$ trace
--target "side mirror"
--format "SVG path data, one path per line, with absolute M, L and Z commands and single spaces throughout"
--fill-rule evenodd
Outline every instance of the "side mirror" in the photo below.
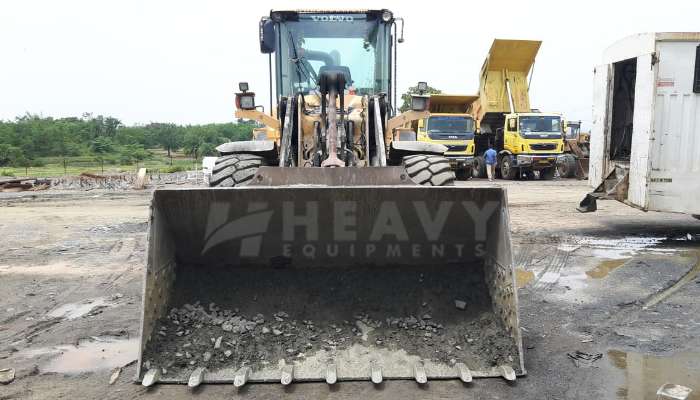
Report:
M 508 127 L 510 131 L 514 131 L 517 130 L 516 125 L 516 119 L 513 118 L 508 120 Z
M 274 52 L 276 45 L 275 24 L 272 20 L 266 19 L 261 19 L 259 28 L 260 32 L 260 47 L 261 53 L 270 54 Z

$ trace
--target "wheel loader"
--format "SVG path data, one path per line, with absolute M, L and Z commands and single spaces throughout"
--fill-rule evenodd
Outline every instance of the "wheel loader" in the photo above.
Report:
M 209 187 L 155 189 L 151 206 L 137 381 L 148 387 L 160 383 L 178 383 L 196 387 L 204 383 L 227 383 L 239 388 L 249 383 L 321 381 L 330 384 L 350 380 L 366 380 L 378 385 L 385 379 L 411 379 L 422 384 L 434 379 L 460 379 L 466 383 L 477 377 L 502 377 L 511 381 L 525 373 L 505 193 L 501 188 L 456 187 L 444 145 L 393 139 L 392 128 L 425 116 L 429 105 L 423 95 L 412 98 L 412 110 L 396 116 L 396 53 L 398 24 L 404 22 L 388 10 L 349 11 L 273 11 L 259 22 L 261 52 L 270 58 L 272 108 L 265 112 L 246 83 L 240 84 L 236 99 L 236 117 L 255 120 L 266 127 L 256 129 L 253 140 L 221 144 Z

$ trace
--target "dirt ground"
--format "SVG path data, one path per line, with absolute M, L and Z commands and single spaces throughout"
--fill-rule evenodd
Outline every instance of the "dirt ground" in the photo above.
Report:
M 149 390 L 133 383 L 136 357 L 150 192 L 146 191 L 50 191 L 0 194 L 0 368 L 14 368 L 17 376 L 12 383 L 0 386 L 0 399 L 119 399 L 128 398 L 171 399 L 194 398 L 303 399 L 313 398 L 420 399 L 655 399 L 658 387 L 667 382 L 693 387 L 695 399 L 700 399 L 700 280 L 697 275 L 700 252 L 700 221 L 689 216 L 659 213 L 644 213 L 615 202 L 599 202 L 599 212 L 580 215 L 574 207 L 588 190 L 585 182 L 570 180 L 501 182 L 472 181 L 460 184 L 472 186 L 500 185 L 507 188 L 517 275 L 527 375 L 510 384 L 501 379 L 478 379 L 467 385 L 454 381 L 432 381 L 422 387 L 411 381 L 387 381 L 377 387 L 368 382 L 344 382 L 331 386 L 313 383 L 248 385 L 238 392 L 230 385 L 207 385 L 192 393 L 186 386 L 162 385 Z M 112 373 L 119 367 L 123 367 L 118 377 Z

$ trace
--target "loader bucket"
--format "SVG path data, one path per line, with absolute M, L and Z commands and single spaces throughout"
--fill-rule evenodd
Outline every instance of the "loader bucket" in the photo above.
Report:
M 382 176 L 379 168 L 365 168 L 353 173 L 353 183 L 339 186 L 317 185 L 247 186 L 235 188 L 158 189 L 153 194 L 144 289 L 141 340 L 137 380 L 148 386 L 154 383 L 230 383 L 267 382 L 367 380 L 378 383 L 385 379 L 414 379 L 422 383 L 431 379 L 461 379 L 465 382 L 477 377 L 504 377 L 510 380 L 525 373 L 523 358 L 505 192 L 499 188 L 435 187 L 383 184 L 362 185 L 362 175 Z M 398 171 L 400 167 L 380 168 Z

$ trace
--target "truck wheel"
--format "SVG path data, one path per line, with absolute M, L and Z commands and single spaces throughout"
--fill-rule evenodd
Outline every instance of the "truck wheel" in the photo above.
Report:
M 576 173 L 576 164 L 577 166 L 576 160 L 574 156 L 570 154 L 566 154 L 558 160 L 557 165 L 557 169 L 561 178 L 573 178 Z
M 412 181 L 420 185 L 427 186 L 447 186 L 454 185 L 455 178 L 455 174 L 452 170 L 448 159 L 442 156 L 432 155 L 413 155 L 404 157 L 402 163 Z
M 551 180 L 554 178 L 555 174 L 556 167 L 550 167 L 540 170 L 539 173 L 540 179 L 545 180 Z
M 486 166 L 485 161 L 483 156 L 476 156 L 473 161 L 472 176 L 474 178 L 485 178 L 486 176 Z
M 700 220 L 700 214 L 695 214 L 691 216 L 695 217 L 693 218 Z
M 231 187 L 245 185 L 251 180 L 260 166 L 266 165 L 265 158 L 251 154 L 233 154 L 220 157 L 215 162 L 209 184 L 212 187 Z
M 501 157 L 499 170 L 502 178 L 507 180 L 511 180 L 515 179 L 518 175 L 518 169 L 513 164 L 512 159 L 509 155 L 505 155 Z
M 472 167 L 470 166 L 464 166 L 466 167 L 459 168 L 454 171 L 457 180 L 464 181 L 469 180 L 472 176 Z

